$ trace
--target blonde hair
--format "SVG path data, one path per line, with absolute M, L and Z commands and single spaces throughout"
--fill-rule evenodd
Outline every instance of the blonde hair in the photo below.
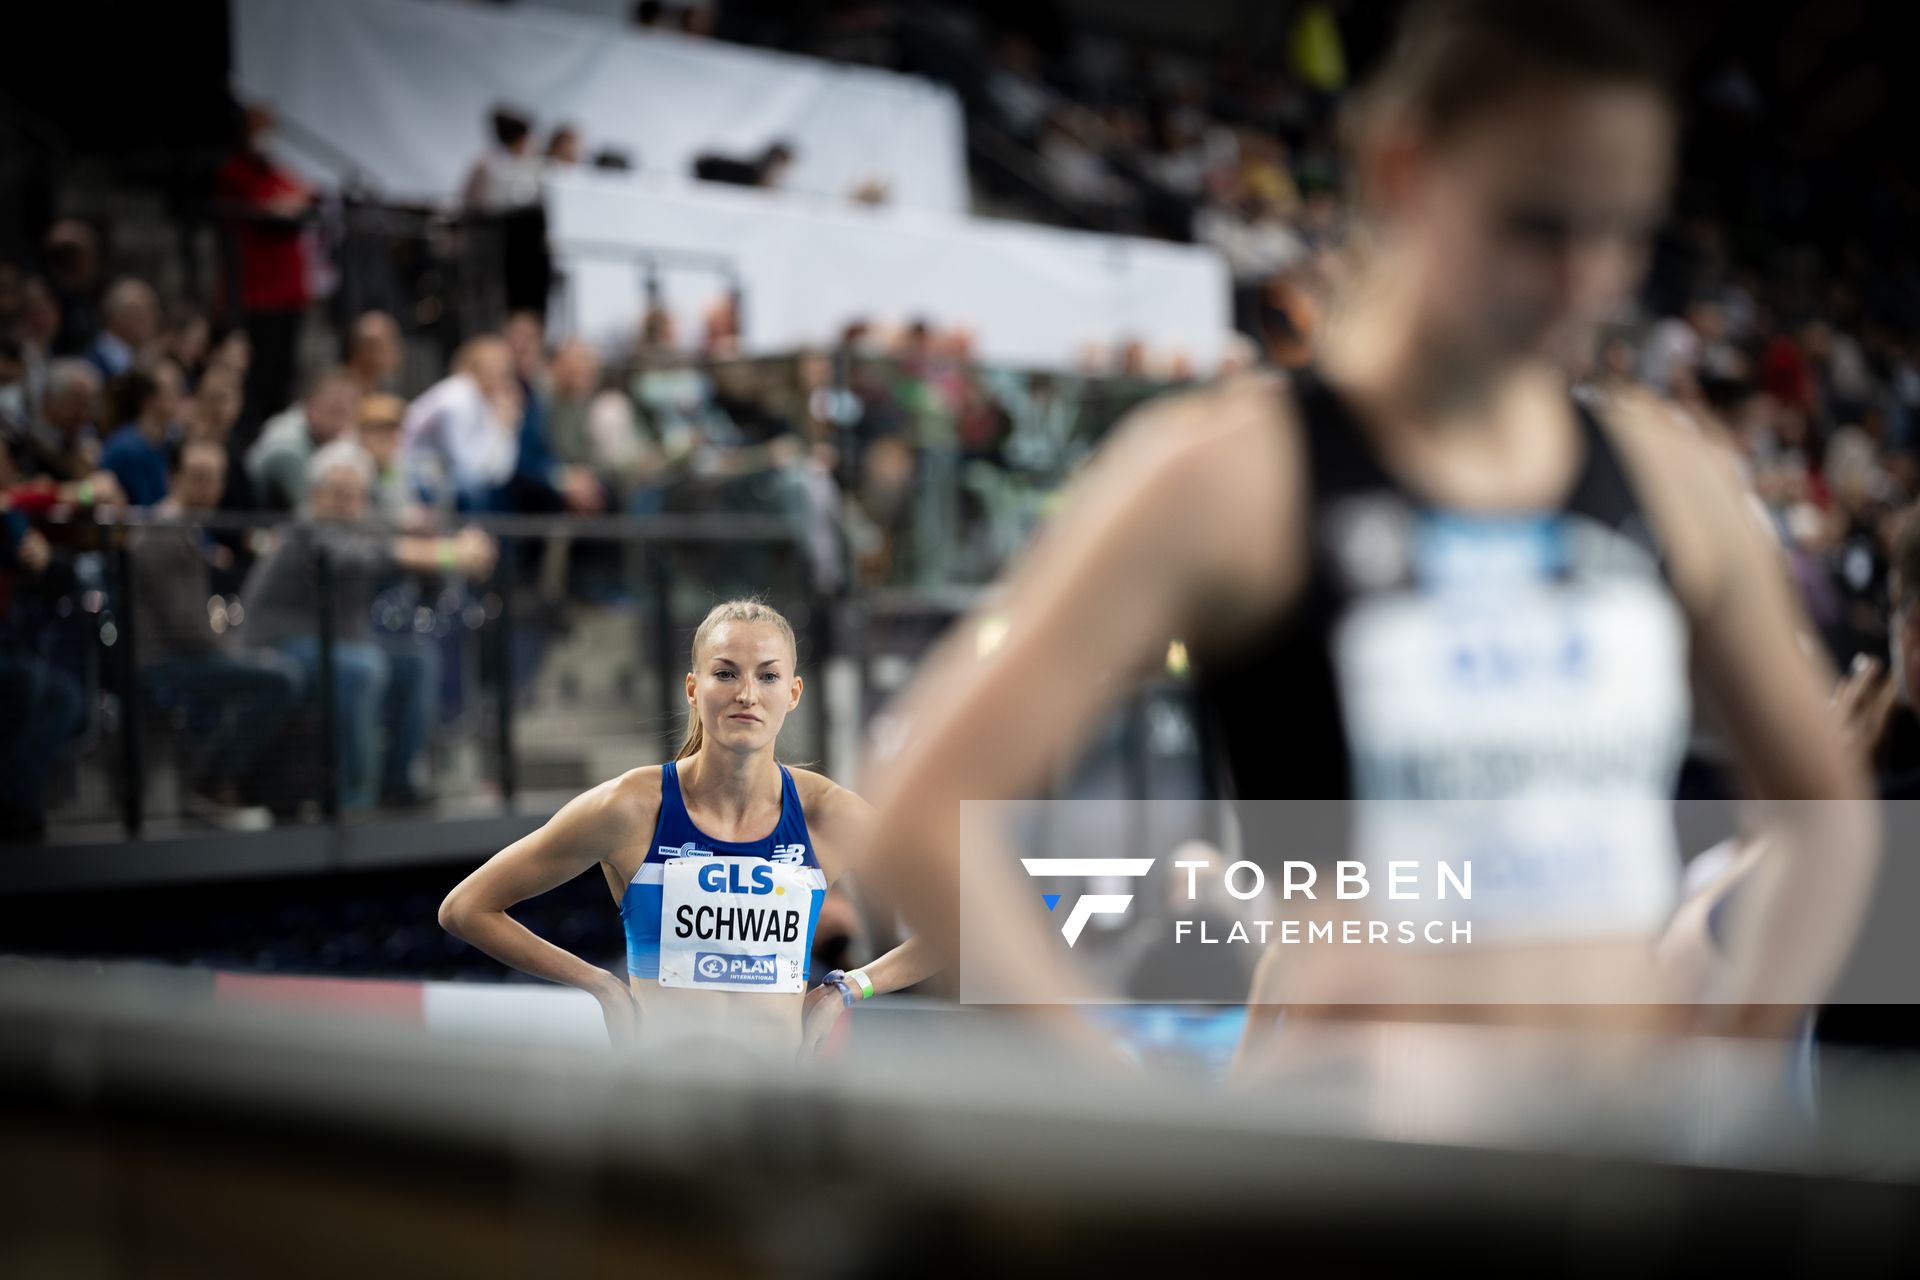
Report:
M 697 668 L 700 653 L 716 627 L 724 622 L 765 623 L 776 626 L 786 639 L 797 667 L 797 643 L 793 629 L 787 619 L 777 610 L 757 599 L 742 598 L 720 602 L 710 610 L 695 631 L 691 647 L 691 665 Z M 686 736 L 674 760 L 684 760 L 699 751 L 703 742 L 703 731 L 697 708 L 689 707 Z

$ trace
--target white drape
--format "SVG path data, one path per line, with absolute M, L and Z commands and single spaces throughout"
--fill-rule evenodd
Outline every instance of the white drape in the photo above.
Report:
M 941 329 L 962 326 L 974 331 L 976 357 L 988 362 L 1051 369 L 1073 368 L 1089 342 L 1114 350 L 1135 339 L 1163 357 L 1182 352 L 1202 371 L 1218 363 L 1231 325 L 1230 281 L 1223 258 L 1202 247 L 899 209 L 874 209 L 746 189 L 586 174 L 549 184 L 549 234 L 569 284 L 561 320 L 596 342 L 621 342 L 637 328 L 644 302 L 646 255 L 661 254 L 659 279 L 684 341 L 699 332 L 699 316 L 737 279 L 745 286 L 745 348 L 766 354 L 829 343 L 850 320 L 897 326 L 922 316 Z
M 495 104 L 508 103 L 535 115 L 539 139 L 561 121 L 580 127 L 588 154 L 608 145 L 628 152 L 647 171 L 685 175 L 700 152 L 753 153 L 780 137 L 795 144 L 792 188 L 840 195 L 868 177 L 884 176 L 901 206 L 960 212 L 967 204 L 962 113 L 952 91 L 917 78 L 640 29 L 572 13 L 543 9 L 497 10 L 423 0 L 231 0 L 235 89 L 243 99 L 270 101 L 290 120 L 281 137 L 287 158 L 318 176 L 338 176 L 329 158 L 301 145 L 296 124 L 312 130 L 353 160 L 381 194 L 394 199 L 441 201 L 455 196 L 470 165 L 490 143 L 485 116 Z

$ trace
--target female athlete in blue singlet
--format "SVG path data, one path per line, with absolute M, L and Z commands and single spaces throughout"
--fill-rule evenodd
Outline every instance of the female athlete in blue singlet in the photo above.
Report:
M 932 971 L 918 942 L 910 941 L 868 966 L 806 991 L 808 957 L 826 893 L 863 837 L 871 814 L 864 800 L 820 775 L 779 765 L 773 754 L 780 728 L 802 695 L 793 631 L 780 613 L 756 601 L 731 601 L 714 607 L 695 633 L 686 690 L 690 711 L 687 739 L 675 761 L 633 770 L 576 798 L 539 830 L 497 854 L 448 894 L 439 916 L 444 927 L 501 961 L 530 974 L 587 990 L 599 1000 L 616 1044 L 639 1032 L 651 1044 L 692 1037 L 774 1054 L 817 1043 L 846 1004 L 920 981 Z M 626 928 L 626 981 L 536 936 L 506 914 L 511 907 L 565 882 L 597 863 L 605 874 Z

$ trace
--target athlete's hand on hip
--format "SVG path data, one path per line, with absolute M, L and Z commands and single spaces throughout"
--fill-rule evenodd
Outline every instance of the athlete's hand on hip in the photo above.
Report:
M 637 1005 L 627 984 L 611 973 L 605 973 L 605 982 L 597 983 L 592 992 L 600 1004 L 611 1044 L 615 1046 L 630 1044 L 636 1036 L 639 1019 Z
M 816 1052 L 847 1007 L 842 989 L 834 983 L 826 982 L 814 987 L 807 992 L 803 1004 L 802 1052 L 809 1055 Z

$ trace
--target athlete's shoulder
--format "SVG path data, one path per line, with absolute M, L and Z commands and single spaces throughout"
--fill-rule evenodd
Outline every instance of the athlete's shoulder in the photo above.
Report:
M 633 768 L 601 784 L 588 793 L 613 814 L 633 820 L 649 817 L 657 813 L 663 792 L 664 766 L 656 764 Z
M 789 767 L 815 853 L 830 883 L 837 880 L 864 848 L 872 831 L 873 807 L 855 792 L 814 771 Z
M 1217 632 L 1222 639 L 1268 618 L 1289 599 L 1304 570 L 1299 533 L 1309 502 L 1304 446 L 1291 381 L 1283 372 L 1266 370 L 1237 375 L 1158 398 L 1135 410 L 1118 430 L 1102 466 L 1107 523 L 1128 531 L 1144 559 L 1183 598 L 1182 611 L 1194 615 L 1193 635 Z
M 1631 386 L 1611 390 L 1591 402 L 1595 414 L 1616 445 L 1631 455 L 1650 454 L 1674 460 L 1682 467 L 1721 466 L 1722 461 L 1705 428 L 1678 405 L 1645 387 Z M 1632 455 L 1627 460 L 1631 465 L 1638 460 Z
M 1095 465 L 1102 492 L 1123 496 L 1133 516 L 1155 519 L 1155 529 L 1175 520 L 1190 527 L 1190 535 L 1218 531 L 1237 517 L 1255 517 L 1286 505 L 1296 490 L 1302 453 L 1295 411 L 1285 375 L 1275 372 L 1237 375 L 1200 387 L 1165 394 L 1136 408 L 1118 425 Z M 1195 523 L 1190 517 L 1203 510 L 1213 518 Z
M 788 771 L 804 810 L 811 814 L 827 808 L 845 805 L 865 807 L 867 803 L 850 789 L 840 785 L 822 773 L 788 765 Z
M 1758 540 L 1762 528 L 1754 521 L 1747 487 L 1732 451 L 1719 441 L 1712 426 L 1697 422 L 1679 406 L 1639 387 L 1609 394 L 1595 409 L 1659 537 L 1668 562 L 1670 578 L 1683 597 L 1696 601 L 1712 596 L 1725 569 L 1729 552 Z
M 1171 464 L 1178 462 L 1204 467 L 1210 463 L 1232 470 L 1235 447 L 1283 447 L 1292 443 L 1297 433 L 1295 403 L 1287 376 L 1281 371 L 1259 371 L 1233 375 L 1204 385 L 1165 394 L 1138 406 L 1122 423 L 1120 438 L 1143 449 L 1150 448 Z

